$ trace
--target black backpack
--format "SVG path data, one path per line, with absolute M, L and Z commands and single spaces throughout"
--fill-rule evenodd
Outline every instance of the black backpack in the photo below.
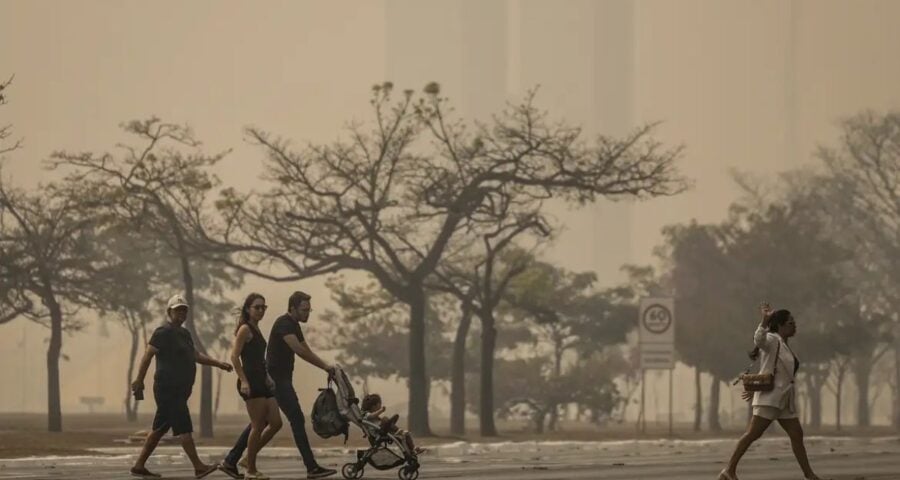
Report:
M 349 433 L 349 423 L 341 414 L 339 410 L 336 394 L 332 388 L 329 387 L 324 389 L 319 389 L 320 393 L 315 402 L 312 411 L 312 424 L 314 432 L 322 438 L 328 438 L 339 435 L 344 435 L 346 444 Z

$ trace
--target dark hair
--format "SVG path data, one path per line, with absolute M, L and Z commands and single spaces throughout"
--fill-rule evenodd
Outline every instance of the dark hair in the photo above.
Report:
M 289 311 L 297 307 L 304 301 L 311 301 L 311 296 L 301 291 L 296 291 L 289 296 L 288 305 L 288 311 Z
M 787 323 L 792 317 L 791 311 L 784 309 L 779 309 L 768 316 L 768 332 L 773 333 L 777 333 L 781 326 Z M 759 356 L 760 348 L 756 347 L 748 353 L 752 360 L 756 360 Z
M 376 409 L 374 408 L 383 402 L 379 394 L 367 394 L 363 399 L 361 405 L 362 410 L 368 413 L 371 413 Z
M 256 293 L 250 293 L 246 298 L 240 311 L 239 316 L 238 323 L 235 330 L 236 335 L 241 326 L 249 322 L 249 310 L 254 301 L 258 299 L 265 301 L 265 297 L 260 294 Z

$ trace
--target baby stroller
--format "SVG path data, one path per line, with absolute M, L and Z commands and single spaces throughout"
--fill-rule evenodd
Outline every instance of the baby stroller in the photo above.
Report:
M 419 476 L 419 465 L 417 453 L 410 450 L 402 437 L 390 431 L 397 421 L 399 417 L 395 415 L 390 421 L 382 425 L 366 420 L 364 415 L 359 406 L 359 401 L 347 376 L 341 368 L 337 367 L 333 379 L 339 411 L 346 420 L 360 428 L 371 446 L 364 450 L 357 450 L 357 461 L 343 465 L 341 472 L 344 478 L 349 480 L 362 478 L 367 464 L 378 470 L 388 470 L 399 467 L 398 476 L 400 480 L 416 480 Z

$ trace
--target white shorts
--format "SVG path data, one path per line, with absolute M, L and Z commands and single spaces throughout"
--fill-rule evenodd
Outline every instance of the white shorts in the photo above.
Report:
M 773 421 L 777 419 L 791 419 L 798 418 L 797 413 L 789 408 L 780 409 L 776 407 L 768 406 L 753 406 L 753 415 L 758 416 Z

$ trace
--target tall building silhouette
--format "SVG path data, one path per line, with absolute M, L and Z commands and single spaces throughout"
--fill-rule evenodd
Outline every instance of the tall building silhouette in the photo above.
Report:
M 389 0 L 386 5 L 386 76 L 400 88 L 419 88 L 429 81 L 438 81 L 460 115 L 487 120 L 510 102 L 518 102 L 532 88 L 538 87 L 537 106 L 550 111 L 551 117 L 584 127 L 584 141 L 592 142 L 596 134 L 623 135 L 634 127 L 634 12 L 632 4 L 626 0 L 549 2 L 540 0 L 425 2 L 410 0 Z M 548 253 L 551 259 L 570 269 L 596 271 L 603 285 L 620 277 L 618 268 L 632 259 L 632 212 L 627 204 L 601 200 L 598 204 L 575 210 L 557 201 L 550 205 L 551 212 L 565 225 L 565 230 Z

